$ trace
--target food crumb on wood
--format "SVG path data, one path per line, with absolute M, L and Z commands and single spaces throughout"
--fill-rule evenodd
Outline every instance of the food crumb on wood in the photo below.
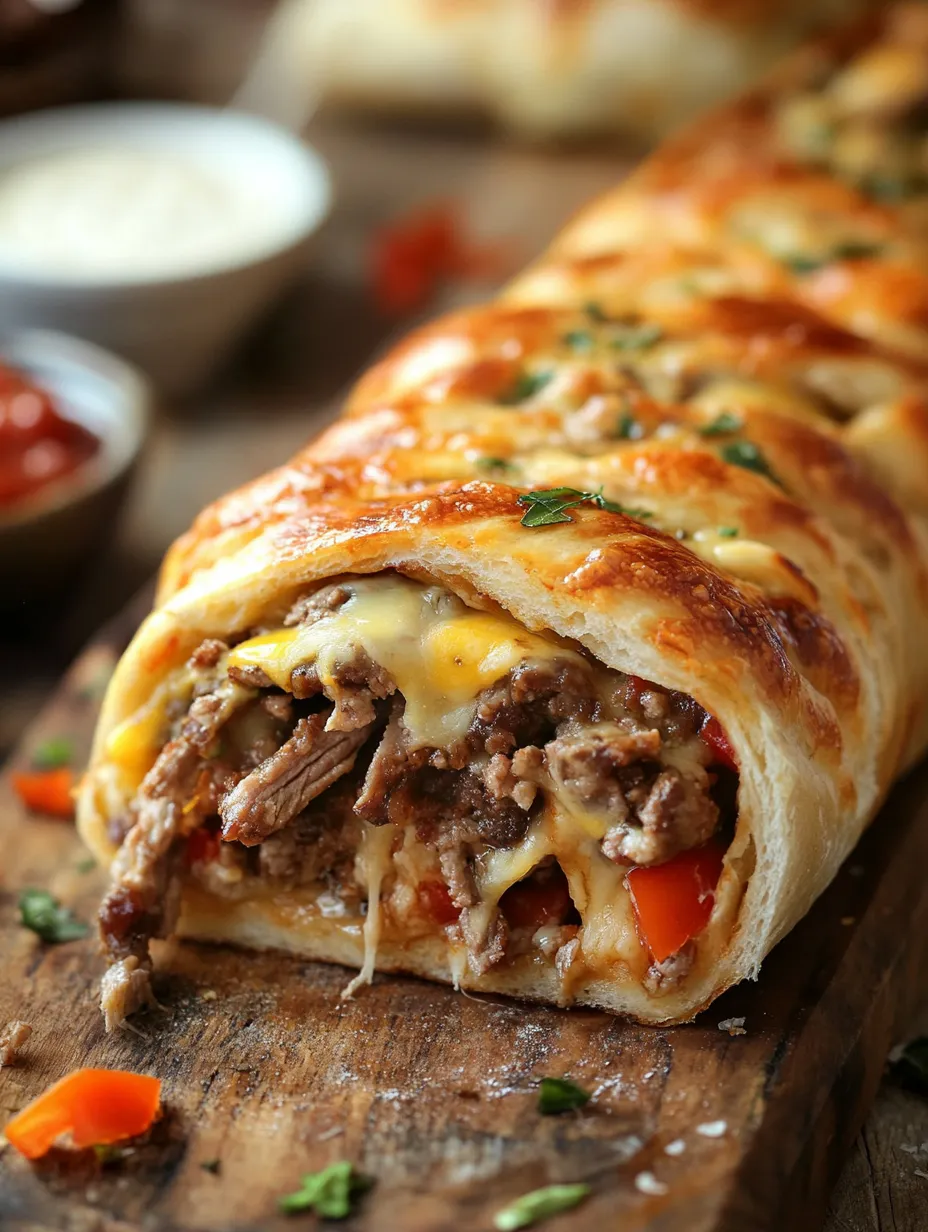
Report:
M 664 1153 L 669 1156 L 675 1157 L 683 1154 L 685 1150 L 686 1145 L 683 1139 L 676 1139 L 664 1146 Z
M 733 1017 L 722 1020 L 718 1024 L 718 1030 L 727 1032 L 731 1036 L 737 1036 L 747 1034 L 745 1027 L 746 1017 Z
M 218 996 L 216 991 L 211 989 L 206 989 L 200 995 L 200 1000 L 203 1001 L 209 1002 L 217 1000 Z
M 25 1044 L 32 1034 L 33 1030 L 29 1024 L 18 1020 L 13 1020 L 0 1030 L 0 1068 L 14 1064 L 18 1058 L 19 1051 Z
M 644 1171 L 636 1175 L 634 1184 L 637 1190 L 642 1193 L 651 1196 L 661 1196 L 669 1192 L 669 1185 L 657 1180 L 653 1173 L 649 1171 Z
M 840 922 L 844 926 L 849 926 L 855 924 L 855 917 L 851 916 L 842 917 Z
M 716 1121 L 707 1122 L 696 1126 L 696 1132 L 702 1136 L 710 1138 L 718 1138 L 723 1136 L 727 1130 L 727 1122 L 723 1120 L 714 1120 Z

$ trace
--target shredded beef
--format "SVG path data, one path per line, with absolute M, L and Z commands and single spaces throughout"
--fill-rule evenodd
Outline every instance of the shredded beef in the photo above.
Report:
M 651 995 L 658 995 L 673 990 L 691 972 L 694 963 L 696 951 L 695 944 L 691 939 L 679 950 L 659 963 L 652 963 L 645 977 L 644 986 Z
M 545 746 L 545 757 L 552 777 L 585 805 L 613 821 L 603 840 L 603 853 L 618 863 L 659 864 L 681 851 L 704 843 L 714 833 L 718 820 L 718 808 L 709 795 L 709 776 L 695 763 L 689 773 L 659 763 L 662 741 L 658 730 L 629 731 L 613 723 L 580 728 L 559 737 Z
M 229 649 L 226 643 L 218 639 L 208 638 L 201 643 L 193 653 L 188 661 L 189 666 L 196 669 L 213 668 L 217 665 L 220 659 Z
M 309 625 L 342 606 L 352 597 L 352 591 L 344 584 L 330 584 L 302 597 L 295 602 L 284 620 L 284 625 L 288 627 Z
M 468 963 L 475 974 L 482 975 L 500 962 L 505 955 L 508 941 L 508 927 L 501 913 L 495 911 L 485 932 L 475 926 L 470 909 L 465 908 L 461 913 L 458 928 L 466 943 L 468 954 Z
M 354 813 L 353 806 L 358 788 L 357 776 L 350 775 L 343 779 L 299 814 L 291 825 L 269 837 L 258 848 L 260 874 L 292 887 L 326 880 L 341 893 L 351 880 L 351 872 L 360 841 L 362 823 Z
M 321 712 L 298 721 L 291 737 L 276 753 L 238 783 L 222 802 L 219 809 L 223 824 L 223 839 L 238 841 L 250 846 L 260 842 L 289 823 L 309 802 L 352 768 L 359 748 L 372 733 L 374 724 L 350 732 L 324 731 L 328 713 Z
M 706 842 L 715 831 L 719 817 L 718 808 L 709 795 L 708 775 L 699 767 L 694 767 L 692 774 L 686 774 L 674 767 L 667 767 L 627 791 L 626 800 L 631 807 L 627 817 L 606 833 L 602 847 L 604 855 L 617 862 L 644 865 L 662 863 L 678 853 Z
M 245 686 L 257 689 L 272 688 L 274 683 L 261 668 L 251 665 L 230 665 L 227 670 L 230 679 Z

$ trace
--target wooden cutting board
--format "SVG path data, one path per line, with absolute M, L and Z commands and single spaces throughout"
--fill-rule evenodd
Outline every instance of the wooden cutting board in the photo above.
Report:
M 928 773 L 925 767 L 902 784 L 819 904 L 767 961 L 759 982 L 730 991 L 691 1027 L 648 1030 L 597 1012 L 553 1010 L 460 995 L 410 979 L 382 978 L 347 1004 L 338 998 L 347 972 L 280 956 L 247 954 L 205 946 L 160 945 L 156 991 L 164 1008 L 139 1021 L 144 1033 L 105 1035 L 95 998 L 102 965 L 94 939 L 46 947 L 18 923 L 17 897 L 23 886 L 45 887 L 90 921 L 105 879 L 86 869 L 86 855 L 71 825 L 27 817 L 13 796 L 7 774 L 0 783 L 0 1024 L 19 1017 L 35 1029 L 18 1065 L 0 1070 L 1 1119 L 78 1065 L 127 1068 L 161 1077 L 166 1114 L 147 1143 L 115 1164 L 62 1154 L 31 1167 L 9 1147 L 0 1154 L 0 1228 L 115 1232 L 312 1227 L 314 1217 L 277 1215 L 275 1198 L 298 1187 L 300 1175 L 346 1157 L 377 1181 L 348 1228 L 468 1231 L 491 1228 L 494 1212 L 519 1194 L 550 1182 L 588 1181 L 593 1193 L 583 1205 L 545 1225 L 554 1231 L 715 1232 L 819 1228 L 831 1185 L 873 1097 L 889 1047 L 904 1029 L 928 969 Z M 117 622 L 79 661 L 13 760 L 21 765 L 44 739 L 65 735 L 85 753 L 104 680 L 138 617 L 138 609 Z M 571 1076 L 595 1095 L 584 1111 L 544 1118 L 536 1111 L 536 1083 L 543 1076 Z M 747 1034 L 731 1037 L 717 1023 L 744 1016 Z

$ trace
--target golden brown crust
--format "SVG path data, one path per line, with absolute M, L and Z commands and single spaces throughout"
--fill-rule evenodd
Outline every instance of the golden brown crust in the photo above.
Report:
M 772 75 L 763 87 L 706 118 L 666 144 L 618 189 L 587 208 L 559 238 L 552 252 L 557 258 L 588 256 L 637 248 L 658 229 L 665 244 L 707 251 L 745 290 L 784 293 L 847 328 L 921 360 L 928 359 L 928 178 L 922 165 L 926 132 L 923 83 L 928 75 L 928 24 L 921 4 L 899 4 L 801 50 Z
M 471 605 L 503 608 L 527 626 L 574 639 L 605 664 L 689 693 L 723 722 L 741 766 L 738 830 L 726 862 L 725 888 L 700 952 L 700 967 L 671 1002 L 649 1001 L 619 980 L 590 999 L 653 1021 L 687 1017 L 725 986 L 754 972 L 765 954 L 824 888 L 901 769 L 923 751 L 928 737 L 928 663 L 925 656 L 928 387 L 924 363 L 847 329 L 840 313 L 820 317 L 784 274 L 747 246 L 731 253 L 714 223 L 681 242 L 630 249 L 613 240 L 657 183 L 668 184 L 664 228 L 675 239 L 675 218 L 714 218 L 704 203 L 721 199 L 713 169 L 725 161 L 727 126 L 740 124 L 743 107 L 700 128 L 703 162 L 688 154 L 686 187 L 675 180 L 691 137 L 573 225 L 551 253 L 489 306 L 453 314 L 413 333 L 360 380 L 340 421 L 285 465 L 213 504 L 172 548 L 164 564 L 156 609 L 121 662 L 107 698 L 80 807 L 81 831 L 102 855 L 111 854 L 105 828 L 124 791 L 106 753 L 107 734 L 136 710 L 203 637 L 229 638 L 277 620 L 307 586 L 341 574 L 396 570 L 444 584 Z M 564 486 L 604 496 L 627 512 L 578 505 L 566 523 L 532 529 L 521 524 L 520 493 Z M 850 188 L 827 181 L 834 200 L 856 220 L 867 207 Z M 766 179 L 763 165 L 750 183 L 808 185 L 795 167 Z M 205 931 L 240 939 L 244 935 L 230 916 Z M 415 968 L 447 978 L 434 954 Z M 876 334 L 892 334 L 888 300 Z M 294 947 L 325 953 L 325 943 L 294 940 Z

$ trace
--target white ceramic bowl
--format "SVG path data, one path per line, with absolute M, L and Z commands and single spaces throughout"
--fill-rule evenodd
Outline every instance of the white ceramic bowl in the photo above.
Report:
M 118 514 L 147 435 L 151 397 L 146 380 L 127 363 L 93 345 L 52 332 L 29 331 L 0 338 L 0 360 L 17 369 L 51 394 L 58 412 L 89 430 L 102 442 L 99 451 L 72 474 L 42 487 L 31 497 L 0 510 L 0 615 L 23 610 L 35 600 L 64 592 L 79 570 L 99 552 L 116 527 Z
M 264 186 L 273 194 L 272 220 L 215 259 L 162 273 L 156 267 L 133 277 L 111 269 L 91 274 L 21 264 L 11 257 L 0 257 L 0 335 L 24 328 L 48 328 L 85 338 L 120 354 L 149 373 L 161 391 L 171 395 L 187 394 L 203 382 L 229 353 L 233 345 L 303 266 L 309 240 L 327 215 L 331 199 L 330 177 L 322 160 L 288 131 L 242 112 L 175 104 L 117 103 L 47 110 L 0 123 L 0 176 L 23 163 L 69 152 L 119 148 L 181 158 L 221 184 L 251 192 Z

